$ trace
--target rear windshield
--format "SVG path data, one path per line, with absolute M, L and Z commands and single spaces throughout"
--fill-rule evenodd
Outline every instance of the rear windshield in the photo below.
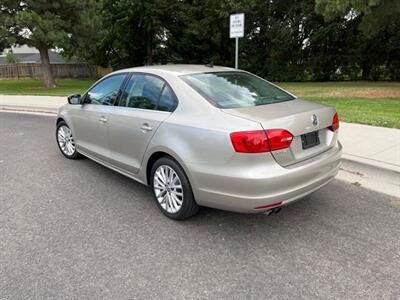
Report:
M 286 101 L 295 99 L 294 97 L 264 80 L 245 72 L 212 72 L 208 73 L 191 74 L 180 77 L 205 98 L 216 106 L 222 108 L 236 108 L 262 105 Z

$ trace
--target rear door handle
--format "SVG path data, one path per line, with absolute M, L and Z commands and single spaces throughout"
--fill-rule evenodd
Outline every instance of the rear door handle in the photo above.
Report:
M 143 132 L 145 132 L 152 131 L 152 127 L 149 126 L 149 124 L 145 123 L 144 124 L 143 123 L 141 127 L 140 127 Z
M 108 120 L 107 119 L 105 116 L 101 116 L 99 120 L 100 122 L 104 124 L 105 122 L 106 124 Z

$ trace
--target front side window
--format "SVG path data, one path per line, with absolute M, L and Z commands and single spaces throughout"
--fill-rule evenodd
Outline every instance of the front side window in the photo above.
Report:
M 263 105 L 296 99 L 294 97 L 277 87 L 253 75 L 243 72 L 214 72 L 212 73 L 205 73 L 193 74 L 181 76 L 181 78 L 204 97 L 217 107 L 224 108 L 236 108 Z
M 99 83 L 88 92 L 85 101 L 87 103 L 98 105 L 113 105 L 117 98 L 122 84 L 127 74 L 116 74 L 118 75 L 113 75 L 105 79 Z
M 151 110 L 172 111 L 175 106 L 175 100 L 169 86 L 165 82 L 165 81 L 155 76 L 142 74 L 133 74 L 128 83 L 120 100 L 119 106 L 134 108 L 147 109 Z

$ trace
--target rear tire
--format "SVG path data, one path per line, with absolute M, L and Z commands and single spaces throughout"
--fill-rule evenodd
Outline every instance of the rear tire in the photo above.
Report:
M 56 138 L 57 144 L 61 152 L 64 156 L 65 157 L 69 159 L 77 159 L 81 156 L 80 155 L 77 151 L 75 141 L 71 130 L 65 121 L 61 121 L 57 123 L 56 132 Z
M 154 197 L 157 205 L 163 214 L 172 219 L 177 220 L 183 220 L 192 217 L 199 211 L 199 207 L 195 201 L 190 183 L 183 169 L 176 161 L 169 157 L 165 156 L 157 160 L 152 167 L 150 179 Z

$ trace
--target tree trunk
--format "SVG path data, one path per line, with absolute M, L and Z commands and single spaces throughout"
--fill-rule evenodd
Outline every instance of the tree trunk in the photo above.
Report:
M 45 87 L 50 88 L 55 88 L 56 86 L 51 69 L 50 60 L 49 62 L 48 48 L 46 47 L 41 47 L 39 49 L 41 61 L 42 72 L 43 76 L 43 80 Z
M 146 48 L 147 56 L 147 65 L 153 65 L 154 52 L 153 51 L 152 45 L 151 45 L 149 41 L 146 47 L 147 49 Z
M 147 33 L 146 38 L 146 64 L 149 65 L 153 65 L 154 61 L 154 49 L 153 44 L 154 34 L 153 30 L 149 30 Z
M 362 67 L 362 79 L 365 80 L 370 80 L 371 70 L 371 66 L 367 64 L 363 64 Z

